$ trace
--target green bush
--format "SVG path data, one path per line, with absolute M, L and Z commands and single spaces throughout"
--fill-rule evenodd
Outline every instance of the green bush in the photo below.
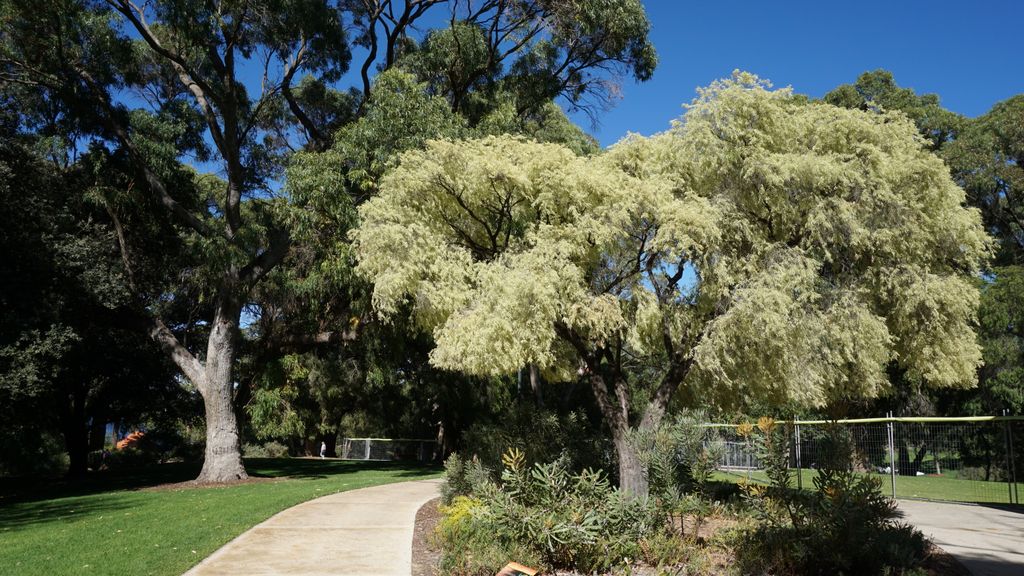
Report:
M 104 467 L 111 469 L 117 469 L 134 468 L 156 463 L 160 460 L 159 455 L 153 452 L 134 447 L 129 447 L 118 450 L 106 451 L 105 456 L 103 451 L 96 451 L 89 454 L 89 465 L 95 469 L 100 469 Z
M 487 516 L 487 508 L 480 499 L 467 496 L 456 496 L 450 504 L 439 507 L 443 517 L 436 530 L 435 536 L 442 545 L 443 551 L 439 564 L 440 574 L 452 576 L 492 576 L 511 559 L 538 567 L 541 563 L 540 555 L 525 546 L 496 539 L 493 534 L 490 520 Z
M 467 460 L 463 458 L 458 454 L 454 452 L 444 463 L 446 473 L 444 481 L 441 486 L 440 491 L 443 504 L 451 504 L 456 497 L 479 493 L 483 490 L 483 486 L 491 481 L 492 472 L 482 465 L 478 459 L 474 458 Z
M 635 433 L 631 441 L 637 449 L 648 474 L 650 493 L 655 500 L 658 512 L 663 516 L 669 526 L 679 530 L 679 535 L 684 535 L 685 517 L 693 519 L 693 537 L 714 509 L 715 486 L 711 479 L 716 466 L 720 460 L 723 448 L 721 442 L 711 435 L 708 428 L 699 425 L 705 420 L 704 413 L 696 412 L 688 415 L 681 415 L 664 423 L 656 430 L 644 433 Z
M 842 574 L 853 575 L 906 574 L 916 570 L 923 561 L 927 550 L 927 542 L 919 531 L 897 522 L 899 515 L 894 502 L 881 493 L 881 482 L 878 478 L 855 473 L 853 469 L 853 443 L 841 428 L 830 432 L 827 466 L 818 470 L 813 493 L 794 490 L 790 485 L 790 474 L 784 465 L 788 459 L 788 446 L 781 428 L 769 419 L 762 419 L 756 427 L 741 427 L 740 431 L 750 437 L 770 479 L 769 486 L 746 484 L 740 486 L 759 521 L 753 528 L 741 532 L 736 544 L 737 559 L 743 573 L 811 575 Z
M 150 461 L 157 462 L 165 462 L 173 460 L 190 461 L 198 461 L 202 460 L 206 437 L 192 438 L 181 427 L 171 426 L 161 426 L 149 429 L 137 442 L 136 447 L 145 454 Z
M 62 438 L 57 434 L 49 431 L 31 432 L 25 429 L 13 428 L 11 429 L 0 429 L 0 477 L 36 477 L 55 476 L 65 473 L 69 465 L 69 461 Z
M 614 453 L 610 442 L 597 424 L 591 422 L 583 412 L 559 413 L 553 410 L 537 408 L 531 404 L 517 403 L 504 412 L 500 421 L 476 423 L 464 432 L 461 439 L 459 453 L 478 458 L 484 466 L 492 470 L 500 470 L 502 454 L 510 447 L 518 448 L 524 453 L 527 464 L 553 461 L 564 456 L 568 457 L 570 468 L 575 471 L 587 468 L 614 469 L 612 458 Z
M 442 574 L 493 574 L 511 558 L 547 569 L 567 569 L 585 572 L 604 571 L 640 560 L 653 564 L 676 561 L 684 555 L 682 541 L 670 539 L 652 500 L 631 498 L 615 489 L 603 473 L 589 470 L 574 474 L 566 457 L 547 464 L 525 465 L 525 453 L 512 449 L 506 454 L 500 483 L 484 481 L 474 483 L 466 480 L 465 465 L 460 469 L 449 460 L 450 469 L 462 471 L 462 479 L 449 483 L 450 489 L 471 487 L 472 495 L 453 495 L 437 532 L 443 551 Z
M 288 447 L 276 441 L 270 441 L 260 444 L 255 444 L 247 443 L 243 445 L 242 450 L 243 456 L 247 458 L 281 458 L 290 456 Z

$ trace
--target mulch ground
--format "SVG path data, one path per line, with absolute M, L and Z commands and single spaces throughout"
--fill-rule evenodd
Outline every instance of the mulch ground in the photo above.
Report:
M 436 576 L 440 558 L 440 550 L 433 545 L 432 535 L 441 517 L 438 507 L 440 502 L 440 498 L 435 498 L 422 506 L 417 513 L 416 517 L 412 547 L 412 576 Z
M 247 484 L 251 484 L 273 482 L 278 482 L 289 479 L 286 477 L 260 477 L 250 476 L 248 479 L 226 483 L 199 483 L 194 480 L 174 483 L 167 483 L 135 489 L 139 491 L 152 492 L 169 491 L 194 488 L 231 487 Z

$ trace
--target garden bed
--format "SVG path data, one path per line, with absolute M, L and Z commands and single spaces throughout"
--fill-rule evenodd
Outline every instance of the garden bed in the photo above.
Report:
M 705 520 L 699 528 L 695 544 L 702 552 L 697 565 L 666 567 L 634 566 L 630 573 L 637 576 L 652 576 L 665 573 L 666 569 L 682 575 L 699 574 L 710 576 L 726 576 L 734 573 L 729 567 L 735 562 L 730 550 L 718 544 L 708 545 L 713 542 L 721 542 L 721 532 L 738 526 L 738 520 L 722 516 L 717 516 Z M 423 505 L 417 513 L 412 546 L 412 576 L 438 576 L 441 552 L 434 534 L 442 515 L 439 509 L 440 499 L 436 498 Z M 950 554 L 937 546 L 931 545 L 927 559 L 922 567 L 926 576 L 971 576 L 970 572 Z M 576 573 L 559 571 L 552 576 L 580 576 Z

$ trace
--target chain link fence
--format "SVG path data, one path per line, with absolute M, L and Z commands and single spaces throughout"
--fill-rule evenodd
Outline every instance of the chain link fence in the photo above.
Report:
M 1024 417 L 899 417 L 830 421 L 782 421 L 790 440 L 789 458 L 797 487 L 812 488 L 819 464 L 830 459 L 828 436 L 830 426 L 848 436 L 854 446 L 854 472 L 880 476 L 884 490 L 895 498 L 985 503 L 1019 504 L 1024 480 L 1019 443 L 1024 440 Z M 756 482 L 767 481 L 750 440 L 736 433 L 737 425 L 707 424 L 712 438 L 724 446 L 719 469 L 722 473 Z
M 425 462 L 437 460 L 436 441 L 423 439 L 393 439 L 371 438 L 343 438 L 339 446 L 338 452 L 341 459 L 350 460 L 378 461 L 411 460 Z

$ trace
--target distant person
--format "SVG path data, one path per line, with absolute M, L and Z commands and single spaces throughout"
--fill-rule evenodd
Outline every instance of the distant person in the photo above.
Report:
M 320 455 L 321 459 L 324 459 L 326 455 L 327 449 L 327 447 L 325 441 L 322 441 L 320 449 Z

